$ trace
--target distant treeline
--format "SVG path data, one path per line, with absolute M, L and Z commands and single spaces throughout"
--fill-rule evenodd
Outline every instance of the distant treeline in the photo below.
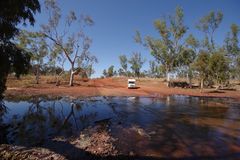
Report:
M 130 57 L 123 55 L 119 56 L 121 67 L 118 72 L 113 70 L 113 66 L 109 67 L 108 69 L 103 71 L 103 75 L 107 77 L 110 76 L 119 75 L 141 77 L 147 76 L 148 77 L 163 77 L 167 78 L 169 74 L 174 74 L 180 77 L 186 77 L 190 86 L 192 78 L 199 79 L 202 88 L 206 85 L 214 83 L 219 86 L 223 86 L 229 84 L 229 80 L 240 80 L 240 56 L 239 33 L 239 26 L 233 23 L 227 32 L 222 45 L 217 45 L 215 42 L 215 34 L 221 23 L 224 17 L 223 12 L 214 12 L 213 10 L 198 20 L 196 27 L 204 35 L 204 39 L 199 39 L 192 34 L 188 32 L 188 28 L 184 23 L 184 12 L 181 7 L 177 7 L 174 15 L 171 15 L 165 18 L 154 21 L 154 28 L 159 32 L 159 37 L 146 36 L 142 37 L 139 31 L 136 31 L 135 42 L 139 44 L 149 51 L 149 55 L 153 56 L 155 60 L 149 62 L 149 71 L 141 71 L 142 66 L 145 61 L 141 56 L 141 53 L 134 52 Z M 128 64 L 131 66 L 129 71 Z

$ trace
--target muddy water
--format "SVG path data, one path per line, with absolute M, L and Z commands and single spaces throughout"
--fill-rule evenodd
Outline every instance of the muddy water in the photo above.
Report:
M 207 98 L 179 96 L 171 96 L 164 98 L 124 97 L 94 97 L 81 99 L 58 98 L 60 99 L 33 98 L 26 101 L 6 100 L 5 104 L 9 110 L 1 117 L 2 123 L 7 124 L 8 127 L 6 136 L 8 143 L 29 146 L 40 146 L 56 136 L 60 136 L 70 138 L 75 135 L 87 127 L 102 124 L 107 124 L 109 133 L 116 139 L 115 144 L 119 154 L 145 156 L 149 157 L 180 158 L 192 157 L 195 158 L 221 158 L 225 159 L 231 157 L 240 158 L 240 103 L 231 99 Z

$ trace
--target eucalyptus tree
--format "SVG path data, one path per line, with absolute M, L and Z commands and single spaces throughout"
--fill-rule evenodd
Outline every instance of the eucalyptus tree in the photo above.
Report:
M 51 64 L 49 65 L 53 64 L 53 67 L 55 71 L 54 70 L 54 74 L 56 78 L 56 86 L 59 86 L 60 84 L 60 78 L 65 72 L 64 66 L 66 61 L 66 57 L 60 52 L 61 53 L 55 54 L 57 53 L 53 51 L 49 56 L 50 56 L 50 60 L 48 64 L 48 65 Z
M 111 77 L 114 76 L 114 66 L 112 64 L 108 69 L 107 73 L 107 77 Z
M 214 38 L 214 34 L 217 29 L 221 23 L 223 18 L 223 13 L 219 11 L 217 12 L 212 11 L 200 19 L 196 27 L 201 31 L 205 33 L 205 38 L 203 42 L 203 46 L 208 49 L 209 52 L 212 53 L 215 51 L 216 47 L 215 48 Z
M 105 68 L 103 71 L 103 76 L 106 77 L 108 76 L 108 74 Z
M 185 39 L 185 44 L 186 48 L 192 49 L 195 53 L 196 55 L 200 46 L 200 42 L 191 34 Z
M 178 67 L 180 68 L 184 71 L 185 71 L 189 85 L 190 85 L 191 88 L 192 84 L 193 73 L 191 65 L 193 64 L 195 60 L 197 55 L 196 54 L 193 49 L 185 48 L 184 49 L 184 50 L 179 54 L 177 62 Z
M 236 76 L 238 79 L 239 81 L 240 79 L 240 56 L 238 56 L 238 58 L 236 60 L 236 71 L 235 69 Z
M 92 41 L 85 33 L 85 27 L 92 26 L 94 22 L 91 17 L 83 15 L 77 17 L 74 11 L 70 11 L 66 17 L 66 19 L 62 18 L 61 10 L 58 6 L 57 2 L 54 0 L 45 0 L 45 4 L 46 10 L 49 16 L 47 24 L 41 26 L 41 34 L 52 43 L 54 50 L 60 50 L 66 58 L 70 65 L 70 74 L 69 85 L 73 87 L 74 75 L 75 75 L 82 71 L 82 65 L 86 65 L 89 61 L 94 62 L 98 62 L 95 56 L 91 55 L 89 49 L 91 45 Z M 63 30 L 62 28 L 63 25 Z
M 193 73 L 191 65 L 192 65 L 198 53 L 200 44 L 198 40 L 191 34 L 185 39 L 185 43 L 184 47 L 180 53 L 177 60 L 177 66 L 181 68 L 185 71 L 187 76 L 188 82 L 191 88 L 192 83 L 191 85 L 192 81 Z
M 207 51 L 203 50 L 200 51 L 195 61 L 191 65 L 194 70 L 199 74 L 201 90 L 202 91 L 204 87 L 204 84 L 209 84 L 213 80 L 215 81 L 218 86 L 222 86 L 223 84 L 229 80 L 229 62 L 228 58 L 226 58 L 225 54 L 226 54 L 224 49 L 222 48 L 218 49 L 214 52 L 215 53 L 209 54 Z M 219 87 L 215 88 L 218 89 Z
M 177 60 L 178 55 L 181 53 L 183 46 L 182 38 L 183 38 L 188 28 L 184 25 L 184 13 L 182 8 L 178 7 L 177 7 L 175 11 L 175 15 L 163 19 L 159 19 L 154 22 L 154 25 L 156 29 L 159 33 L 161 38 L 157 39 L 156 39 L 150 36 L 145 37 L 145 42 L 146 40 L 145 46 L 147 46 L 150 50 L 151 54 L 157 61 L 159 63 L 163 66 L 167 77 L 169 72 L 173 71 Z M 135 38 L 135 42 L 142 43 L 142 41 L 138 32 Z M 169 82 L 168 85 L 169 87 Z
M 142 73 L 140 71 L 142 67 L 145 62 L 145 59 L 142 58 L 141 53 L 135 52 L 133 52 L 133 53 L 129 60 L 127 61 L 131 64 L 131 68 L 135 76 L 139 77 L 138 78 L 140 77 L 140 73 Z
M 119 58 L 121 66 L 124 71 L 125 76 L 127 76 L 127 72 L 128 70 L 127 71 L 128 67 L 128 63 L 127 65 L 128 61 L 126 55 L 120 55 Z
M 228 32 L 226 37 L 225 40 L 225 49 L 227 53 L 226 55 L 230 60 L 230 68 L 232 68 L 232 74 L 234 77 L 238 77 L 240 80 L 240 52 L 239 39 L 238 39 L 240 28 L 236 24 L 232 24 L 231 27 L 231 32 Z
M 219 86 L 222 86 L 225 82 L 229 80 L 229 62 L 227 58 L 225 57 L 225 53 L 224 49 L 217 49 L 219 50 L 212 54 L 209 60 L 209 69 L 211 77 L 215 80 L 218 85 Z M 217 87 L 217 88 L 218 89 L 219 87 Z
M 31 64 L 33 68 L 35 76 L 36 76 L 36 81 L 37 85 L 39 83 L 40 75 L 40 71 L 44 64 L 44 58 L 49 54 L 47 44 L 43 37 L 40 36 L 39 33 L 35 32 L 31 32 L 24 30 L 22 30 L 16 39 L 16 43 L 18 47 L 31 53 Z
M 155 61 L 149 61 L 149 76 L 153 78 L 156 78 L 158 75 L 159 67 Z
M 93 65 L 91 64 L 86 67 L 88 68 L 85 68 L 87 77 L 90 78 L 95 72 L 94 68 L 93 70 Z
M 196 59 L 192 65 L 193 68 L 198 72 L 200 80 L 200 84 L 201 90 L 202 91 L 204 87 L 204 81 L 208 78 L 209 74 L 210 70 L 209 72 L 209 67 L 210 55 L 205 51 L 201 50 L 198 55 Z

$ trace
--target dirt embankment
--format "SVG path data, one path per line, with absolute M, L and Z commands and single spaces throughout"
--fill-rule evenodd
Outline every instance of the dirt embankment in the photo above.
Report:
M 104 157 L 110 157 L 114 158 L 118 152 L 115 147 L 113 143 L 114 143 L 115 139 L 113 139 L 108 131 L 107 127 L 102 126 L 98 125 L 99 126 L 91 127 L 87 128 L 81 132 L 79 136 L 74 136 L 70 138 L 58 137 L 53 138 L 55 139 L 50 139 L 45 143 L 41 146 L 36 147 L 22 146 L 6 144 L 0 144 L 0 159 L 9 160 L 23 160 L 27 159 L 32 160 L 37 160 L 41 159 L 46 160 L 55 160 L 82 159 L 86 160 L 97 159 L 104 159 Z
M 137 83 L 138 89 L 127 89 L 127 78 L 106 78 L 104 79 L 93 79 L 86 82 L 81 81 L 77 81 L 73 87 L 69 87 L 66 83 L 56 87 L 54 83 L 50 83 L 42 82 L 41 84 L 24 86 L 18 85 L 12 86 L 14 85 L 8 85 L 8 88 L 6 92 L 6 96 L 36 96 L 40 95 L 57 96 L 70 96 L 74 97 L 95 96 L 136 96 L 157 97 L 161 97 L 171 95 L 183 95 L 196 96 L 219 97 L 229 97 L 233 98 L 240 99 L 240 91 L 232 90 L 222 90 L 218 92 L 215 92 L 214 89 L 206 89 L 201 93 L 199 89 L 174 88 L 168 88 L 165 83 L 161 80 L 157 79 L 137 79 Z M 19 82 L 14 83 L 18 80 L 11 80 L 11 84 L 17 83 Z

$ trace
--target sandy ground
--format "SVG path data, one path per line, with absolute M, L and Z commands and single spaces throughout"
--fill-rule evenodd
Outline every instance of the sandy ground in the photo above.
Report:
M 127 78 L 107 78 L 103 79 L 93 79 L 86 82 L 81 82 L 77 81 L 73 87 L 69 87 L 66 83 L 56 87 L 54 83 L 50 84 L 44 83 L 28 87 L 13 87 L 9 86 L 6 92 L 6 96 L 36 96 L 40 95 L 57 96 L 70 96 L 74 97 L 95 96 L 135 96 L 158 97 L 162 97 L 170 95 L 183 95 L 196 96 L 219 97 L 228 97 L 235 98 L 240 100 L 240 91 L 228 90 L 222 90 L 218 92 L 214 92 L 214 89 L 205 89 L 202 94 L 199 89 L 174 88 L 168 88 L 164 82 L 160 80 L 156 79 L 137 79 L 137 86 L 140 88 L 134 89 L 127 89 Z

